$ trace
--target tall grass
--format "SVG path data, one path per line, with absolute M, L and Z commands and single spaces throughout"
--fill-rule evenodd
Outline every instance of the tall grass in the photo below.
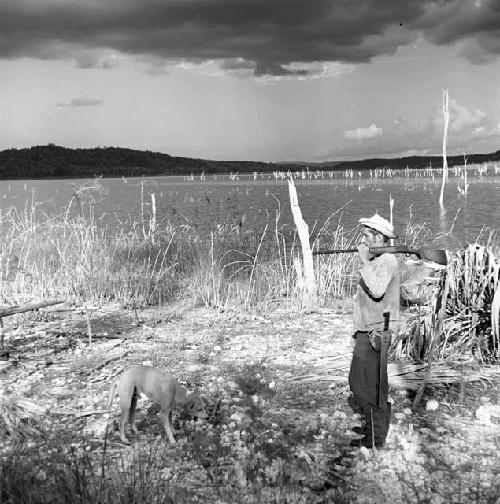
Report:
M 0 277 L 2 302 L 7 304 L 20 303 L 28 300 L 57 298 L 79 303 L 113 300 L 129 305 L 162 305 L 177 298 L 220 308 L 263 307 L 278 300 L 294 302 L 296 275 L 293 266 L 293 257 L 300 252 L 293 227 L 281 224 L 278 210 L 273 228 L 268 227 L 254 231 L 242 229 L 240 223 L 229 221 L 214 225 L 210 234 L 204 235 L 188 223 L 175 224 L 165 221 L 158 224 L 153 233 L 145 232 L 141 222 L 134 222 L 117 229 L 104 227 L 92 216 L 79 211 L 73 217 L 69 211 L 49 218 L 33 204 L 22 212 L 11 210 L 0 215 L 2 239 L 0 246 Z M 322 262 L 318 270 L 319 300 L 325 300 L 351 294 L 352 256 Z M 346 246 L 352 242 L 353 236 L 339 224 L 321 229 L 323 243 L 334 246 Z
M 0 502 L 32 504 L 43 502 L 50 503 L 70 502 L 75 503 L 168 503 L 189 501 L 188 492 L 179 490 L 164 473 L 170 458 L 168 448 L 160 446 L 152 440 L 144 450 L 135 450 L 132 454 L 117 455 L 108 450 L 105 442 L 101 450 L 89 450 L 88 440 L 75 438 L 75 432 L 60 432 L 51 434 L 45 433 L 43 437 L 33 438 L 28 442 L 20 442 L 2 455 L 0 467 Z
M 8 305 L 26 301 L 57 298 L 78 303 L 91 303 L 106 300 L 118 301 L 125 306 L 162 305 L 176 299 L 223 309 L 266 309 L 277 301 L 294 305 L 298 303 L 296 273 L 293 265 L 300 248 L 293 226 L 281 224 L 278 210 L 273 228 L 266 227 L 258 231 L 244 230 L 239 222 L 227 220 L 214 226 L 208 235 L 203 235 L 195 225 L 160 222 L 150 234 L 139 221 L 125 227 L 109 229 L 100 225 L 92 215 L 69 216 L 69 211 L 51 218 L 43 214 L 34 205 L 22 212 L 10 211 L 1 215 L 0 226 L 3 239 L 0 243 L 0 302 Z M 492 331 L 495 318 L 491 308 L 499 280 L 499 266 L 491 243 L 488 247 L 474 246 L 459 252 L 451 260 L 447 271 L 449 291 L 443 338 L 437 345 L 430 345 L 430 336 L 435 328 L 426 318 L 434 316 L 432 308 L 417 312 L 418 324 L 424 321 L 414 342 L 405 343 L 410 356 L 432 346 L 443 359 L 464 351 L 465 343 L 471 344 L 466 348 L 482 361 L 500 358 L 499 331 Z M 329 305 L 333 300 L 351 298 L 355 291 L 358 275 L 356 254 L 316 256 L 315 271 L 319 303 Z M 358 231 L 343 228 L 340 210 L 311 233 L 313 248 L 352 249 L 359 240 Z M 431 240 L 428 228 L 409 223 L 401 239 L 410 245 Z

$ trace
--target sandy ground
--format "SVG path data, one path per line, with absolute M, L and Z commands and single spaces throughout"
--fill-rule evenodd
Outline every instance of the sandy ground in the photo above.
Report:
M 353 331 L 348 308 L 305 313 L 285 307 L 265 314 L 226 312 L 183 306 L 126 310 L 112 304 L 91 311 L 92 341 L 88 336 L 88 323 L 84 309 L 67 309 L 64 305 L 29 314 L 4 318 L 6 340 L 11 359 L 0 366 L 4 394 L 30 399 L 39 409 L 39 423 L 85 434 L 95 451 L 101 446 L 108 426 L 107 449 L 112 457 L 130 458 L 154 439 L 168 454 L 158 475 L 171 481 L 175 501 L 194 502 L 458 502 L 500 503 L 500 418 L 496 416 L 500 401 L 497 385 L 482 382 L 443 389 L 427 389 L 419 407 L 414 410 L 408 392 L 392 387 L 393 415 L 386 446 L 379 450 L 351 449 L 348 442 L 357 436 L 349 429 L 360 421 L 349 407 L 347 377 Z M 194 422 L 178 413 L 175 418 L 178 445 L 168 448 L 157 416 L 158 408 L 144 397 L 139 400 L 138 425 L 141 432 L 128 448 L 120 443 L 113 421 L 119 412 L 116 398 L 111 415 L 104 410 L 111 380 L 130 364 L 151 363 L 176 376 L 189 390 L 200 389 L 212 418 L 207 422 Z

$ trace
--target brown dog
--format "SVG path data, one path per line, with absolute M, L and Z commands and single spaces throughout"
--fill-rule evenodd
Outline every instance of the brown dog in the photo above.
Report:
M 160 416 L 170 443 L 175 444 L 172 427 L 172 412 L 175 407 L 184 407 L 192 417 L 203 418 L 208 417 L 201 398 L 196 392 L 188 395 L 186 389 L 179 385 L 176 379 L 153 367 L 149 366 L 135 365 L 124 371 L 120 377 L 113 382 L 110 391 L 107 408 L 110 409 L 117 385 L 119 392 L 121 415 L 119 426 L 121 441 L 126 444 L 130 444 L 124 433 L 125 425 L 128 417 L 133 433 L 138 432 L 135 422 L 135 412 L 138 394 L 143 393 L 156 402 L 160 404 Z

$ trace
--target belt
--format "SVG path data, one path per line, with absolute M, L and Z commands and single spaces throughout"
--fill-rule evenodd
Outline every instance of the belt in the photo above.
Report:
M 361 331 L 357 330 L 354 334 L 353 337 L 355 340 L 358 334 L 361 335 L 366 335 L 364 334 L 368 335 L 370 331 Z

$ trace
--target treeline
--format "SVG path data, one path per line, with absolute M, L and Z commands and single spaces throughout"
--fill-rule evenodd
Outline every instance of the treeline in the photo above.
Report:
M 329 169 L 328 167 L 332 166 L 336 169 L 351 169 L 355 171 L 360 171 L 380 168 L 403 169 L 408 168 L 412 169 L 425 168 L 441 168 L 443 163 L 442 156 L 409 156 L 407 157 L 385 159 L 387 158 L 377 158 L 333 163 L 325 162 L 320 165 L 322 169 Z M 467 165 L 487 163 L 488 162 L 496 162 L 500 161 L 500 150 L 493 153 L 483 154 L 476 154 L 466 155 Z M 449 167 L 464 165 L 464 155 L 457 155 L 455 156 L 447 156 L 447 162 Z
M 389 159 L 369 159 L 365 160 L 321 163 L 273 163 L 246 161 L 218 161 L 172 156 L 162 153 L 115 147 L 99 147 L 87 149 L 72 149 L 49 144 L 44 146 L 0 151 L 0 179 L 72 178 L 89 178 L 97 176 L 111 177 L 120 176 L 191 175 L 222 173 L 242 173 L 284 171 L 295 171 L 304 169 L 339 170 L 352 169 L 356 171 L 379 168 L 424 168 L 429 166 L 440 167 L 442 162 L 441 157 L 412 157 Z M 468 164 L 500 160 L 500 151 L 490 154 L 477 154 L 468 156 Z M 449 156 L 448 161 L 450 166 L 463 164 L 463 156 Z
M 172 156 L 158 152 L 144 151 L 115 147 L 99 147 L 88 149 L 72 149 L 51 144 L 19 149 L 11 149 L 0 151 L 0 179 L 51 178 L 83 178 L 99 176 L 109 177 L 120 176 L 139 176 L 204 174 L 238 172 L 271 171 L 277 167 L 272 168 L 270 163 L 239 161 L 216 161 Z

